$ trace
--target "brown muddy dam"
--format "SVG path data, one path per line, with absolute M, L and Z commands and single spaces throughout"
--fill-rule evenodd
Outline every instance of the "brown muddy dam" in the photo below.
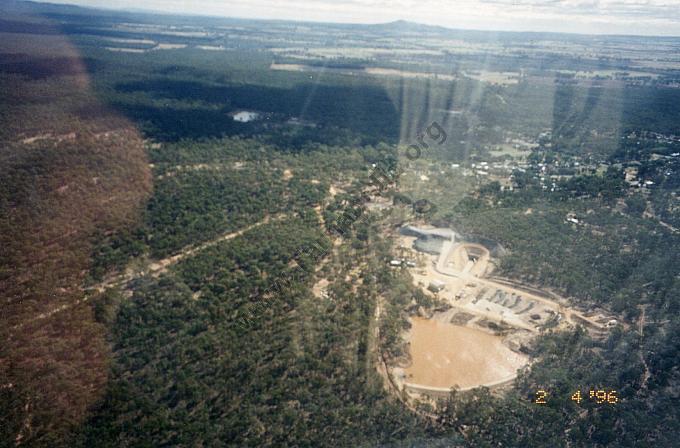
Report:
M 411 320 L 412 327 L 409 332 L 411 363 L 405 370 L 405 382 L 415 388 L 447 388 L 456 387 L 462 390 L 487 385 L 492 385 L 512 380 L 516 375 L 516 371 L 528 362 L 528 357 L 511 350 L 503 344 L 503 338 L 477 329 L 452 324 L 434 319 L 416 317 Z

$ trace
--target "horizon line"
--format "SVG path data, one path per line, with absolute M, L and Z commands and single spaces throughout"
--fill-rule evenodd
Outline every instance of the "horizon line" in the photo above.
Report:
M 523 30 L 471 28 L 459 27 L 451 27 L 443 25 L 414 21 L 402 18 L 383 22 L 343 21 L 333 21 L 302 19 L 281 19 L 251 16 L 228 15 L 216 13 L 203 13 L 167 11 L 150 8 L 136 8 L 96 6 L 83 5 L 69 0 L 14 0 L 18 3 L 34 3 L 55 6 L 69 6 L 86 10 L 92 10 L 106 12 L 114 12 L 136 14 L 158 15 L 174 17 L 186 17 L 233 20 L 274 22 L 285 23 L 299 23 L 325 25 L 377 26 L 394 24 L 400 22 L 425 27 L 438 28 L 444 31 L 454 32 L 459 31 L 468 32 L 522 34 L 542 34 L 593 37 L 620 37 L 643 38 L 680 38 L 680 34 L 636 34 L 579 32 L 536 30 L 527 29 Z

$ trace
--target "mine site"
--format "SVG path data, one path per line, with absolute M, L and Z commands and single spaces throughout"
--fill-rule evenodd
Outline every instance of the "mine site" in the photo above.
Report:
M 570 304 L 568 300 L 549 291 L 545 291 L 493 275 L 497 260 L 506 250 L 494 241 L 462 235 L 451 229 L 425 226 L 402 226 L 398 236 L 398 256 L 389 262 L 393 269 L 407 269 L 412 276 L 414 284 L 438 304 L 432 311 L 412 306 L 409 320 L 410 328 L 404 332 L 403 337 L 408 347 L 408 356 L 386 369 L 390 380 L 399 390 L 405 390 L 411 398 L 428 399 L 446 398 L 451 390 L 466 391 L 481 387 L 500 390 L 511 385 L 519 370 L 532 364 L 526 346 L 540 334 L 547 331 L 568 329 L 581 325 L 594 338 L 603 338 L 612 327 L 620 324 L 618 320 L 603 310 L 580 311 Z

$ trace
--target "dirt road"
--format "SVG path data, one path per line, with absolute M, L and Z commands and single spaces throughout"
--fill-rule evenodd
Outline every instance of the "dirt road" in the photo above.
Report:
M 282 214 L 273 218 L 268 216 L 262 220 L 238 231 L 222 235 L 212 240 L 197 246 L 186 247 L 176 254 L 167 258 L 153 262 L 145 269 L 138 271 L 134 271 L 130 270 L 108 279 L 101 283 L 92 287 L 84 289 L 91 293 L 101 293 L 112 287 L 116 286 L 123 287 L 133 280 L 149 275 L 157 276 L 165 272 L 172 266 L 187 258 L 191 257 L 200 252 L 221 243 L 241 236 L 247 232 L 272 221 L 283 219 L 286 215 Z M 86 296 L 70 304 L 65 304 L 50 311 L 39 315 L 30 320 L 12 327 L 12 329 L 19 329 L 29 324 L 42 320 L 47 319 L 61 312 L 87 302 L 90 296 Z

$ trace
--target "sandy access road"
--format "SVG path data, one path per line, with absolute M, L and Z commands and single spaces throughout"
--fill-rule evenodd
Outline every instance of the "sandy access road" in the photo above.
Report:
M 150 264 L 147 269 L 141 271 L 135 272 L 128 271 L 88 289 L 92 291 L 102 292 L 110 287 L 124 285 L 135 279 L 148 275 L 159 275 L 167 271 L 168 268 L 198 253 L 223 242 L 228 241 L 243 235 L 253 229 L 266 224 L 274 220 L 278 220 L 282 219 L 287 215 L 283 214 L 273 218 L 268 216 L 262 220 L 238 231 L 222 235 L 214 239 L 200 245 L 187 247 L 174 255 Z
M 90 292 L 101 293 L 114 286 L 124 286 L 136 279 L 149 275 L 157 276 L 165 272 L 172 266 L 183 260 L 191 257 L 198 253 L 216 245 L 220 243 L 234 239 L 258 227 L 268 223 L 274 220 L 279 220 L 285 218 L 285 213 L 274 217 L 267 216 L 262 220 L 238 231 L 222 235 L 214 239 L 200 245 L 187 247 L 183 249 L 175 255 L 153 262 L 145 269 L 138 271 L 134 271 L 129 269 L 125 272 L 110 278 L 101 283 L 84 290 Z M 19 329 L 29 324 L 39 321 L 47 319 L 61 312 L 87 302 L 91 296 L 86 296 L 70 304 L 66 304 L 56 308 L 46 313 L 42 313 L 27 321 L 11 328 L 14 330 Z

